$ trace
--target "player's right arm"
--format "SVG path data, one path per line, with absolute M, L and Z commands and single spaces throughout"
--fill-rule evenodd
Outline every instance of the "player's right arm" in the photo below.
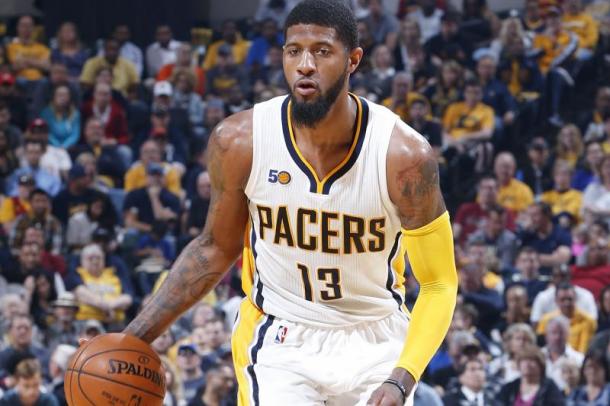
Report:
M 222 278 L 227 270 L 240 255 L 243 245 L 243 237 L 248 219 L 247 198 L 244 191 L 250 173 L 252 160 L 252 111 L 248 110 L 234 115 L 226 119 L 215 128 L 208 144 L 208 170 L 210 175 L 212 191 L 210 205 L 206 222 L 203 232 L 187 245 L 173 265 L 167 278 L 138 315 L 126 328 L 123 332 L 136 336 L 149 343 L 166 330 L 179 316 L 213 288 Z

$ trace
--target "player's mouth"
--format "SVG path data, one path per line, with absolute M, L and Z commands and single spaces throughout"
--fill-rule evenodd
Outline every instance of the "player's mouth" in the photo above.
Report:
M 317 84 L 315 81 L 308 79 L 302 79 L 297 81 L 294 87 L 295 87 L 295 92 L 303 96 L 309 96 L 317 92 L 318 88 Z

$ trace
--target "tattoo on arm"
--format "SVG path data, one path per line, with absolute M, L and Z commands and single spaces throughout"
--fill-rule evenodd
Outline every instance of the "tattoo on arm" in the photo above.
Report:
M 408 229 L 412 229 L 420 227 L 432 221 L 446 210 L 439 186 L 439 175 L 438 164 L 435 158 L 431 156 L 425 156 L 413 165 L 405 169 L 397 174 L 399 184 L 401 185 L 401 201 L 399 205 L 403 226 Z

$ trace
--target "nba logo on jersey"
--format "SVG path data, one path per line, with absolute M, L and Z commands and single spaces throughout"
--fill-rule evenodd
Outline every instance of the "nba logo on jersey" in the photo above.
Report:
M 280 325 L 277 331 L 275 339 L 275 343 L 280 344 L 282 344 L 285 340 L 287 333 L 287 327 L 283 326 Z

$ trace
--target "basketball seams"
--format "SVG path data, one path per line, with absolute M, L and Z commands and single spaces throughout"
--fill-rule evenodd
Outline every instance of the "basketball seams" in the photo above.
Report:
M 74 404 L 73 399 L 72 379 L 72 376 L 75 374 L 70 374 L 69 389 L 70 387 L 70 399 L 72 404 Z M 85 350 L 88 345 L 80 349 L 80 352 L 75 360 L 74 359 L 73 365 L 75 366 L 77 363 L 79 359 L 85 352 Z M 93 343 L 99 336 L 95 337 L 91 340 L 90 340 L 89 344 Z
M 78 378 L 79 387 L 80 389 L 80 375 L 86 375 L 106 381 L 118 384 L 132 388 L 155 397 L 163 400 L 165 396 L 161 396 L 155 393 L 139 387 L 134 385 L 112 379 L 92 373 L 85 371 L 79 373 L 79 380 Z M 86 396 L 85 392 L 81 389 L 81 393 Z M 86 399 L 91 401 L 88 398 Z
M 79 389 L 80 394 L 93 406 L 95 406 L 95 405 L 88 396 L 86 392 L 82 389 L 80 381 L 81 373 L 82 372 L 79 372 L 77 378 L 77 382 Z

